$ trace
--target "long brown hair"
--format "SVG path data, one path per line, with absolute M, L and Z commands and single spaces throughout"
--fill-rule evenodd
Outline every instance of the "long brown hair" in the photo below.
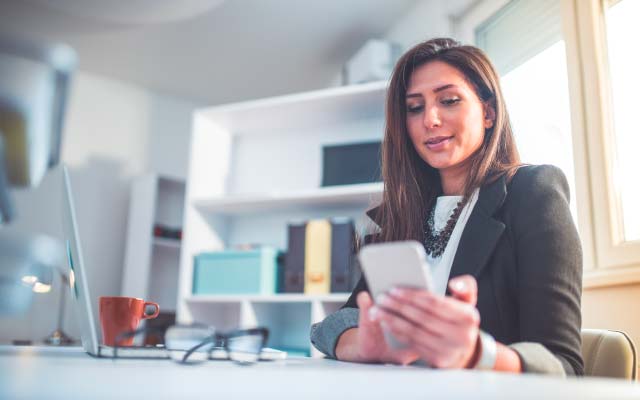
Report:
M 485 53 L 476 47 L 461 44 L 453 39 L 437 38 L 418 44 L 405 53 L 398 61 L 393 72 L 387 94 L 385 134 L 381 150 L 384 187 L 382 202 L 376 212 L 376 219 L 381 230 L 380 234 L 375 236 L 374 241 L 418 240 L 423 241 L 425 219 L 428 211 L 442 190 L 439 171 L 427 164 L 417 153 L 410 139 L 406 123 L 406 93 L 410 78 L 415 69 L 431 61 L 442 61 L 459 70 L 474 89 L 481 102 L 495 110 L 495 120 L 492 127 L 486 130 L 482 145 L 469 159 L 470 169 L 464 187 L 464 199 L 468 199 L 475 189 L 506 173 L 510 179 L 520 162 L 499 82 L 498 74 Z

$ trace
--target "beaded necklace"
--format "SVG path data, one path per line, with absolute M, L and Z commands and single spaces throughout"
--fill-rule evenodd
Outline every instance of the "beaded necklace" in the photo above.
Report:
M 464 207 L 465 203 L 461 200 L 457 205 L 445 226 L 440 232 L 435 233 L 435 221 L 434 223 L 435 210 L 437 202 L 435 202 L 429 213 L 425 226 L 424 238 L 424 243 L 427 254 L 434 258 L 440 257 L 444 252 L 452 233 Z

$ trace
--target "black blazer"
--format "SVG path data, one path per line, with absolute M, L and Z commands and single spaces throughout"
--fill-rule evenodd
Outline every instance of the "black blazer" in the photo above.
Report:
M 510 183 L 503 177 L 481 188 L 477 202 L 463 231 L 450 273 L 450 278 L 465 274 L 472 274 L 478 282 L 478 308 L 481 318 L 481 329 L 493 335 L 499 342 L 509 345 L 519 353 L 525 371 L 550 372 L 561 367 L 569 375 L 582 375 L 584 368 L 581 353 L 581 317 L 582 253 L 580 241 L 569 209 L 569 189 L 565 176 L 559 168 L 547 165 L 520 167 Z M 356 307 L 356 294 L 368 289 L 366 281 L 362 277 L 344 307 Z

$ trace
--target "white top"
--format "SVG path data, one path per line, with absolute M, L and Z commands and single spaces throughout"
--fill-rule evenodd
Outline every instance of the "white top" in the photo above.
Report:
M 478 190 L 476 189 L 463 209 L 442 255 L 436 259 L 427 254 L 427 260 L 430 266 L 434 293 L 442 295 L 445 294 L 454 257 L 464 228 L 478 199 Z M 439 196 L 436 203 L 436 207 L 434 215 L 434 227 L 436 232 L 440 232 L 445 226 L 457 204 L 464 196 Z

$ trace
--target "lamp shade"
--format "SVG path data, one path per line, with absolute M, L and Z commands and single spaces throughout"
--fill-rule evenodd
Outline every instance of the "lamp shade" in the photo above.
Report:
M 11 185 L 23 187 L 34 187 L 38 185 L 48 168 L 58 164 L 62 131 L 69 81 L 77 61 L 75 51 L 64 45 L 42 44 L 0 34 L 0 133 L 4 136 L 5 160 L 6 174 Z

